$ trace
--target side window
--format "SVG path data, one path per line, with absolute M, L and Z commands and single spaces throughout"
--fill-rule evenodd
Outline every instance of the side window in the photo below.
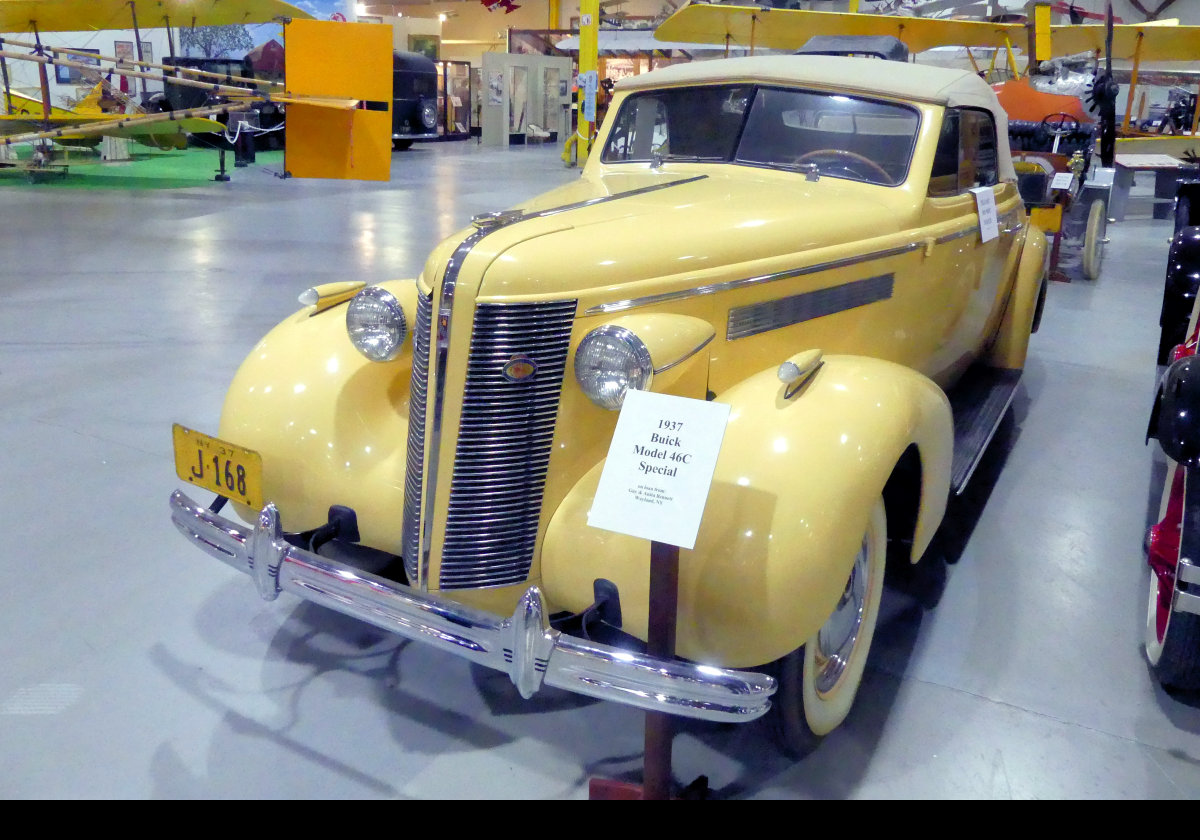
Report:
M 664 101 L 649 95 L 640 95 L 629 99 L 619 114 L 602 157 L 603 162 L 616 162 L 632 160 L 649 160 L 652 153 L 663 147 L 668 136 L 667 110 Z
M 994 186 L 998 181 L 998 152 L 995 123 L 992 114 L 984 110 L 948 108 L 944 115 L 929 186 L 929 196 L 955 196 L 977 186 Z
M 995 124 L 991 113 L 978 109 L 962 109 L 961 116 L 960 189 L 964 191 L 973 187 L 984 186 L 994 186 L 998 181 L 998 156 Z
M 932 169 L 928 192 L 930 196 L 941 197 L 952 196 L 958 194 L 959 149 L 959 110 L 947 108 L 944 114 Z

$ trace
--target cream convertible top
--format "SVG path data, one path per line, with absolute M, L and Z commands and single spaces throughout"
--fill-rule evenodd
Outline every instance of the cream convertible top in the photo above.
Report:
M 986 109 L 993 114 L 998 135 L 999 171 L 1001 180 L 1015 180 L 1016 176 L 1009 151 L 1007 117 L 990 86 L 975 74 L 969 71 L 872 59 L 831 56 L 774 55 L 710 60 L 673 65 L 619 81 L 615 90 L 630 91 L 670 85 L 740 82 L 774 83 L 853 92 L 869 97 L 886 97 L 948 106 Z

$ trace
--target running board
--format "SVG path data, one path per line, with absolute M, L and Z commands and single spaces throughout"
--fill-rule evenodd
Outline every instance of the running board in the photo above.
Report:
M 954 454 L 951 472 L 951 485 L 956 496 L 963 492 L 1014 397 L 1022 370 L 993 368 L 978 366 L 968 371 L 960 382 L 948 393 L 954 416 Z

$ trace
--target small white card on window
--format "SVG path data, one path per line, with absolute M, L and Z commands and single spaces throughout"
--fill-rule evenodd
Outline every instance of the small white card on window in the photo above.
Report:
M 977 187 L 970 190 L 975 196 L 979 220 L 979 227 L 982 242 L 987 242 L 999 236 L 998 217 L 993 187 Z

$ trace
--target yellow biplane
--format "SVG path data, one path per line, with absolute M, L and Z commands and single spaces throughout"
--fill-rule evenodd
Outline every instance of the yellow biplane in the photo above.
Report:
M 0 0 L 0 33 L 18 33 L 20 37 L 0 36 L 0 79 L 3 83 L 0 147 L 29 142 L 88 143 L 90 138 L 123 137 L 158 146 L 175 143 L 189 133 L 224 131 L 225 126 L 211 118 L 228 111 L 244 109 L 251 103 L 270 101 L 287 107 L 289 133 L 285 164 L 288 176 L 382 180 L 390 178 L 390 151 L 392 35 L 390 26 L 314 21 L 308 13 L 282 0 Z M 140 28 L 166 26 L 170 40 L 171 26 L 214 26 L 270 22 L 284 23 L 285 53 L 285 83 L 276 84 L 143 61 L 140 53 Z M 105 86 L 73 111 L 55 107 L 50 103 L 48 67 L 68 67 L 93 76 L 114 75 L 200 88 L 222 99 L 222 103 L 180 111 L 108 113 L 98 105 Z M 135 60 L 46 46 L 44 33 L 132 28 L 139 53 Z M 8 63 L 16 60 L 37 63 L 42 99 L 19 96 L 9 85 Z M 35 165 L 42 166 L 50 158 L 43 149 L 34 155 Z M 98 68 L 81 60 L 85 58 L 111 65 Z

